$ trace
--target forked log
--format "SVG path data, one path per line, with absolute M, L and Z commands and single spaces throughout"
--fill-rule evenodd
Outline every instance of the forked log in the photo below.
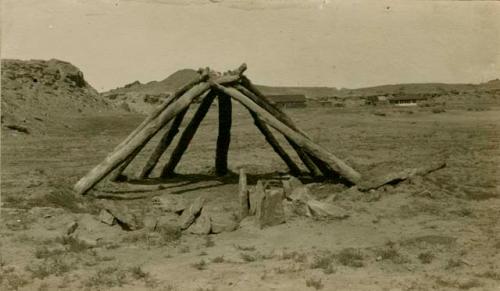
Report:
M 166 150 L 169 146 L 179 131 L 179 126 L 180 126 L 185 115 L 189 108 L 186 108 L 185 110 L 178 114 L 172 123 L 169 129 L 163 136 L 159 142 L 157 146 L 140 172 L 137 177 L 139 179 L 147 178 L 151 173 L 155 167 L 161 157 Z
M 218 115 L 219 119 L 218 134 L 216 146 L 215 167 L 215 172 L 217 176 L 223 176 L 227 174 L 228 170 L 228 153 L 231 137 L 232 114 L 232 110 L 231 97 L 224 94 L 218 94 Z
M 268 124 L 296 143 L 309 153 L 314 155 L 329 164 L 331 168 L 352 183 L 357 184 L 361 177 L 359 173 L 337 157 L 324 149 L 288 126 L 279 120 L 266 110 L 259 106 L 254 102 L 236 89 L 231 87 L 225 87 L 212 81 L 212 86 L 237 100 L 244 106 L 258 114 L 261 119 Z
M 121 142 L 115 149 L 116 150 L 122 147 L 126 144 L 141 130 L 150 122 L 160 114 L 167 107 L 174 101 L 183 94 L 195 85 L 199 83 L 208 79 L 208 70 L 204 70 L 197 77 L 178 89 L 170 95 L 167 98 L 162 104 L 154 109 L 143 121 L 137 128 L 128 135 L 126 139 Z M 123 172 L 142 149 L 142 147 L 136 150 L 114 171 L 108 176 L 111 181 L 118 181 Z
M 158 117 L 154 119 L 133 137 L 127 144 L 108 155 L 103 162 L 98 165 L 77 182 L 74 188 L 77 194 L 84 194 L 101 180 L 135 151 L 139 148 L 141 148 L 166 124 L 178 114 L 187 108 L 193 100 L 195 98 L 201 95 L 210 88 L 210 84 L 205 81 L 194 86 L 183 95 L 164 110 Z
M 292 159 L 281 146 L 278 141 L 274 136 L 265 123 L 258 117 L 256 113 L 250 111 L 251 116 L 252 115 L 255 125 L 264 136 L 266 140 L 285 163 L 288 167 L 291 174 L 295 176 L 296 175 L 300 175 L 301 171 L 299 167 L 295 163 Z
M 214 91 L 210 91 L 205 97 L 194 115 L 182 134 L 176 147 L 172 153 L 170 159 L 166 165 L 162 170 L 161 177 L 166 177 L 174 173 L 176 167 L 180 161 L 183 155 L 187 149 L 201 122 L 206 115 L 216 95 Z
M 187 91 L 173 103 L 165 108 L 157 117 L 153 119 L 121 148 L 117 149 L 107 156 L 104 161 L 99 164 L 77 182 L 74 187 L 75 193 L 82 195 L 86 193 L 128 157 L 138 148 L 145 145 L 160 129 L 182 111 L 189 106 L 193 99 L 201 95 L 210 88 L 213 79 L 210 83 L 204 82 L 195 85 Z M 221 84 L 232 83 L 240 79 L 241 75 L 246 69 L 246 64 L 242 64 L 234 74 L 227 75 L 214 79 Z

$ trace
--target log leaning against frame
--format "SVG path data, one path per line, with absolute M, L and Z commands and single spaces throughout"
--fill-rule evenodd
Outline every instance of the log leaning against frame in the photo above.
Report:
M 216 162 L 216 173 L 221 176 L 228 172 L 227 162 L 230 139 L 231 117 L 231 99 L 235 99 L 249 110 L 255 124 L 274 150 L 286 164 L 293 175 L 300 175 L 300 169 L 281 146 L 268 127 L 272 127 L 284 136 L 313 176 L 322 175 L 329 177 L 338 174 L 354 185 L 360 181 L 361 175 L 337 157 L 313 142 L 307 134 L 298 128 L 286 114 L 266 99 L 262 93 L 242 74 L 247 69 L 244 63 L 237 70 L 226 73 L 222 76 L 207 69 L 199 71 L 199 76 L 173 94 L 151 114 L 121 143 L 99 164 L 78 181 L 74 187 L 77 194 L 85 194 L 115 169 L 121 167 L 112 174 L 112 178 L 119 177 L 124 169 L 139 153 L 146 144 L 163 128 L 171 122 L 170 127 L 164 134 L 139 175 L 140 178 L 148 177 L 160 158 L 174 138 L 187 110 L 195 98 L 202 97 L 203 101 L 183 132 L 168 162 L 162 170 L 162 178 L 171 175 L 179 162 L 216 96 L 219 98 L 219 133 L 217 141 Z

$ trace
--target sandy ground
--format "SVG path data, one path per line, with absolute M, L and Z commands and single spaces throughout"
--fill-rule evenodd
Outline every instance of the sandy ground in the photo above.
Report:
M 106 156 L 143 118 L 134 114 L 68 119 L 68 131 L 55 131 L 45 136 L 33 136 L 10 132 L 2 132 L 2 184 L 0 284 L 2 290 L 345 290 L 500 290 L 500 183 L 499 178 L 500 110 L 493 108 L 481 112 L 452 110 L 435 114 L 429 109 L 377 109 L 377 116 L 372 109 L 326 108 L 288 110 L 292 118 L 320 144 L 347 161 L 367 177 L 410 167 L 417 167 L 439 159 L 446 159 L 447 167 L 427 175 L 364 193 L 337 184 L 316 182 L 307 186 L 318 200 L 325 199 L 349 212 L 349 217 L 343 220 L 317 221 L 307 217 L 292 217 L 284 224 L 260 230 L 251 223 L 244 223 L 236 231 L 207 235 L 197 235 L 172 233 L 159 237 L 144 230 L 127 231 L 101 223 L 96 219 L 101 202 L 88 197 L 72 199 L 71 186 L 83 175 Z M 209 175 L 213 167 L 217 123 L 215 110 L 211 110 L 178 168 L 178 172 L 185 175 L 176 179 L 139 181 L 133 184 L 102 184 L 95 193 L 147 194 L 148 198 L 119 203 L 148 214 L 152 196 L 181 195 L 190 201 L 202 195 L 207 201 L 207 206 L 229 214 L 237 213 L 237 176 L 218 179 Z M 229 164 L 233 172 L 243 166 L 249 174 L 250 185 L 262 177 L 270 177 L 287 170 L 255 128 L 246 112 L 235 106 Z M 73 221 L 79 221 L 79 228 L 90 226 L 101 239 L 97 245 L 68 239 L 63 235 Z M 127 173 L 133 175 L 151 150 L 149 146 L 130 167 Z

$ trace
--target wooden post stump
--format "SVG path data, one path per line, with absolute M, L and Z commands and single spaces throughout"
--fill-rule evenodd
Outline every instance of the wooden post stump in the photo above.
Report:
M 239 172 L 239 192 L 240 216 L 240 220 L 244 218 L 249 215 L 249 193 L 247 183 L 247 177 L 244 169 L 242 167 Z

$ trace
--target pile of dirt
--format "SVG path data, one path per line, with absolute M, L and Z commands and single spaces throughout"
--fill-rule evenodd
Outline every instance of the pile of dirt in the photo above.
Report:
M 54 59 L 48 60 L 17 60 L 5 59 L 1 61 L 2 70 L 1 75 L 1 106 L 2 116 L 1 121 L 2 129 L 11 132 L 42 134 L 46 132 L 48 128 L 64 126 L 64 117 L 74 117 L 89 114 L 93 114 L 114 108 L 101 98 L 96 90 L 86 81 L 82 72 L 76 67 L 70 63 Z
M 165 100 L 172 92 L 186 84 L 198 76 L 197 71 L 190 69 L 184 69 L 178 71 L 161 81 L 153 81 L 143 84 L 139 81 L 135 81 L 131 83 L 106 92 L 103 92 L 102 95 L 105 99 L 120 106 L 128 106 L 129 110 L 140 113 L 148 113 L 156 106 Z

